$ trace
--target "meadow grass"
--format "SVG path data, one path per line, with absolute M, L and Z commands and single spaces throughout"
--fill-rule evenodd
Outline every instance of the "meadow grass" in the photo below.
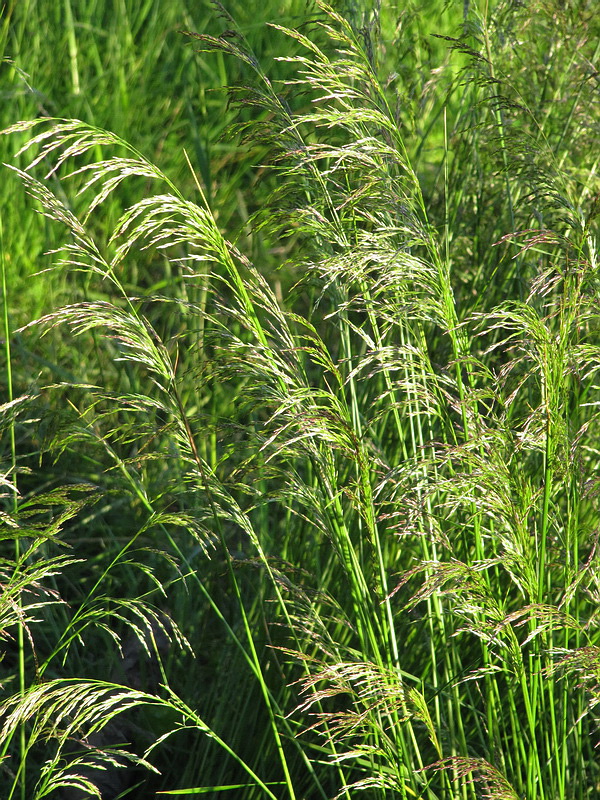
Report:
M 426 3 L 397 9 L 388 4 L 266 4 L 254 20 L 242 4 L 214 7 L 149 2 L 55 6 L 56 19 L 32 1 L 10 6 L 3 28 L 5 82 L 17 107 L 6 121 L 2 253 L 5 401 L 0 409 L 5 438 L 1 613 L 5 640 L 0 769 L 7 798 L 234 795 L 246 798 L 371 798 L 579 800 L 596 797 L 600 777 L 595 755 L 600 648 L 597 482 L 598 256 L 598 24 L 591 3 Z

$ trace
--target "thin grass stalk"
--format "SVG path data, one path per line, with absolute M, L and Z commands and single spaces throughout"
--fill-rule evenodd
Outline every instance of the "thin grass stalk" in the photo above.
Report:
M 568 786 L 578 785 L 578 800 L 583 800 L 585 767 L 583 748 L 578 748 L 575 754 L 569 747 L 569 741 L 581 742 L 583 738 L 583 721 L 585 713 L 581 694 L 577 692 L 573 714 L 574 723 L 568 720 L 566 711 L 569 699 L 569 688 L 567 682 L 563 681 L 562 694 L 563 717 L 561 735 L 563 759 L 560 783 L 564 797 L 567 797 Z M 582 493 L 576 467 L 571 470 L 570 490 L 568 496 L 568 525 L 566 554 L 568 561 L 570 579 L 574 580 L 581 561 L 580 534 Z M 574 603 L 574 596 L 569 596 L 565 605 L 565 612 L 574 614 L 577 625 L 572 635 L 567 629 L 564 633 L 563 645 L 566 653 L 571 647 L 578 651 L 582 646 L 581 614 L 580 603 Z M 595 243 L 589 232 L 589 221 L 584 224 L 581 243 L 578 254 L 577 263 L 587 263 L 591 274 L 596 275 L 598 268 Z M 584 390 L 578 380 L 570 380 L 567 389 L 572 393 L 575 418 L 573 428 L 579 431 L 581 423 L 581 410 L 586 401 L 589 384 Z M 575 343 L 580 344 L 580 331 L 577 321 L 577 314 L 572 318 Z M 600 43 L 596 49 L 596 55 L 600 49 Z M 568 724 L 572 724 L 572 730 L 568 729 Z M 570 120 L 574 112 L 571 108 Z
M 549 348 L 544 350 L 542 376 L 542 401 L 545 412 L 544 488 L 541 515 L 541 541 L 539 549 L 538 604 L 553 591 L 551 571 L 546 572 L 546 558 L 547 542 L 550 531 L 550 505 L 555 477 L 554 466 L 558 457 L 557 452 L 559 445 L 555 440 L 557 427 L 562 420 L 568 431 L 569 381 L 566 377 L 568 350 L 572 343 L 573 333 L 577 331 L 577 320 L 581 306 L 580 289 L 581 282 L 576 269 L 567 266 L 568 271 L 564 281 L 564 294 L 558 301 L 558 346 L 555 353 Z M 546 744 L 549 760 L 549 769 L 552 786 L 556 784 L 561 800 L 565 795 L 565 765 L 566 740 L 563 736 L 561 747 L 554 705 L 555 679 L 550 671 L 549 678 L 540 684 L 540 701 L 542 713 L 550 714 L 550 727 L 551 741 Z M 542 664 L 547 675 L 551 663 L 548 657 L 553 641 L 553 624 L 540 639 L 541 650 L 538 654 L 536 663 L 538 676 Z M 572 485 L 573 473 L 570 463 L 566 468 L 566 481 Z M 565 630 L 566 642 L 570 640 L 569 631 Z M 580 264 L 581 249 L 575 263 Z M 537 689 L 538 683 L 537 679 L 533 685 Z M 571 552 L 567 543 L 567 554 Z M 570 504 L 570 491 L 567 500 Z M 563 712 L 566 716 L 566 703 Z
M 173 692 L 169 689 L 169 695 L 170 699 L 165 702 L 165 705 L 170 705 L 175 709 L 183 714 L 185 718 L 191 721 L 198 730 L 203 730 L 237 763 L 243 768 L 256 785 L 260 787 L 271 800 L 280 800 L 269 787 L 246 762 L 242 760 L 238 754 L 226 742 L 207 726 L 200 716 Z M 174 730 L 159 739 L 146 753 L 145 756 L 149 755 L 152 750 L 174 733 Z M 194 790 L 183 790 L 183 793 L 193 793 Z
M 451 262 L 450 247 L 449 212 L 448 134 L 447 123 L 447 107 L 445 104 L 443 115 L 444 149 L 444 233 L 442 245 L 446 264 L 450 266 Z M 461 713 L 458 687 L 454 681 L 452 692 L 455 708 L 448 704 L 448 714 L 452 732 L 455 725 L 458 729 L 458 736 L 463 756 L 467 755 L 468 751 L 466 737 Z M 478 515 L 473 503 L 471 509 L 474 522 L 475 558 L 482 561 L 484 556 Z M 461 665 L 453 648 L 450 654 L 446 653 L 446 681 L 452 681 L 452 675 L 457 675 Z M 466 799 L 468 790 L 475 799 L 475 788 L 473 784 L 468 785 L 463 782 L 459 790 Z M 468 431 L 464 403 L 461 395 L 461 408 L 463 412 L 463 424 L 465 440 L 467 439 Z M 494 729 L 490 723 L 494 721 L 488 703 L 488 724 L 490 731 Z M 453 769 L 453 780 L 455 787 L 460 783 L 455 769 Z M 487 649 L 484 643 L 484 664 L 487 664 Z M 453 749 L 452 756 L 462 755 Z M 489 674 L 484 680 L 489 681 Z M 453 741 L 457 738 L 452 734 Z M 439 614 L 443 613 L 439 608 Z M 442 604 L 438 599 L 437 603 Z
M 511 225 L 511 232 L 516 231 L 513 194 L 511 187 L 509 178 L 510 174 L 506 141 L 505 123 L 503 110 L 497 105 L 496 101 L 492 97 L 493 109 L 493 114 L 499 136 L 500 145 L 505 173 L 505 185 Z M 485 0 L 483 15 L 481 22 L 481 31 L 483 35 L 487 59 L 487 67 L 489 71 L 489 76 L 493 87 L 497 81 L 489 31 L 489 21 L 490 17 L 489 0 Z M 515 266 L 518 268 L 518 260 Z
M 72 91 L 74 95 L 80 95 L 80 82 L 78 62 L 78 51 L 73 14 L 71 4 L 71 0 L 64 0 L 64 10 L 66 21 L 66 27 L 69 55 L 71 77 Z
M 498 713 L 496 698 L 499 694 L 497 683 L 494 677 L 486 670 L 484 682 L 486 688 L 485 696 L 489 749 L 493 752 L 493 744 L 499 737 L 493 733 L 497 730 L 497 719 L 501 717 Z M 450 228 L 449 205 L 449 191 L 448 156 L 449 158 L 447 107 L 444 106 L 444 243 L 446 264 L 450 264 Z M 475 549 L 475 560 L 482 562 L 485 557 L 481 532 L 481 520 L 474 501 L 471 505 L 471 517 L 473 521 Z M 460 709 L 458 690 L 456 683 L 453 689 L 457 715 L 460 738 L 463 750 L 463 755 L 467 755 L 468 749 Z M 490 654 L 486 643 L 482 641 L 482 652 L 484 669 L 490 665 Z M 453 649 L 452 654 L 453 665 L 448 674 L 456 674 L 456 669 L 461 667 Z M 466 419 L 464 414 L 465 408 L 461 403 L 463 411 L 463 424 L 466 440 L 467 434 Z M 486 570 L 483 577 L 487 585 L 491 589 L 489 576 Z M 470 783 L 471 794 L 475 796 L 475 786 Z M 462 788 L 463 796 L 466 797 L 467 787 L 463 784 Z
M 0 268 L 2 284 L 3 316 L 3 328 L 7 394 L 9 405 L 14 401 L 11 343 L 12 335 L 9 316 L 9 301 L 6 270 L 2 213 L 0 209 Z M 18 493 L 17 460 L 15 428 L 16 419 L 12 415 L 9 425 L 11 488 L 10 486 L 12 513 L 16 519 L 18 511 Z M 18 771 L 18 783 L 21 800 L 26 800 L 27 796 L 26 757 L 27 752 L 25 724 L 19 727 L 19 741 L 20 761 Z M 25 695 L 26 685 L 25 658 L 25 641 L 23 625 L 19 624 L 17 628 L 18 669 L 19 693 L 22 699 Z M 16 535 L 14 540 L 15 556 L 15 567 L 19 570 L 21 563 L 20 537 Z M 22 607 L 20 596 L 17 600 L 18 608 Z M 15 788 L 14 784 L 11 788 L 11 797 Z

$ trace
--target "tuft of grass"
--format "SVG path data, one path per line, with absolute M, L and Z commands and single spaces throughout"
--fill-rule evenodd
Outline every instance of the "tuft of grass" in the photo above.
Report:
M 161 150 L 129 142 L 131 131 L 76 119 L 26 118 L 3 131 L 18 146 L 12 171 L 45 219 L 59 222 L 67 235 L 54 254 L 53 278 L 65 299 L 11 325 L 4 279 L 6 374 L 12 388 L 15 347 L 35 355 L 39 371 L 20 400 L 13 388 L 0 420 L 9 436 L 5 552 L 2 606 L 7 632 L 17 632 L 0 733 L 9 796 L 45 797 L 52 792 L 178 794 L 242 791 L 244 797 L 376 798 L 582 800 L 598 792 L 594 747 L 598 692 L 597 403 L 598 180 L 595 18 L 584 2 L 576 8 L 550 1 L 533 10 L 503 2 L 447 7 L 438 20 L 411 6 L 399 17 L 387 6 L 335 8 L 319 1 L 300 24 L 272 23 L 267 46 L 257 55 L 255 31 L 219 5 L 220 32 L 190 28 L 187 61 L 230 76 L 227 158 L 239 162 L 217 190 L 210 153 L 170 146 L 186 170 L 162 166 Z M 144 60 L 135 37 L 156 18 L 150 2 L 138 18 L 121 3 L 125 60 L 116 62 L 121 108 L 132 102 L 124 71 L 128 58 Z M 78 103 L 86 100 L 86 68 L 73 4 L 64 3 L 70 91 Z M 248 180 L 249 165 L 260 158 L 260 181 Z M 231 210 L 240 186 L 249 191 L 239 210 Z

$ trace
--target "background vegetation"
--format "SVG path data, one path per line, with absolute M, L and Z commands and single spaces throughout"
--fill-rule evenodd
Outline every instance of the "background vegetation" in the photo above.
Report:
M 1 628 L 3 632 L 0 784 L 4 798 L 237 796 L 245 798 L 375 798 L 581 800 L 598 794 L 596 705 L 600 696 L 598 446 L 598 229 L 599 23 L 592 0 L 316 4 L 298 0 L 219 6 L 181 0 L 102 0 L 53 3 L 7 0 L 0 17 L 3 175 L 0 204 L 3 315 L 2 386 Z

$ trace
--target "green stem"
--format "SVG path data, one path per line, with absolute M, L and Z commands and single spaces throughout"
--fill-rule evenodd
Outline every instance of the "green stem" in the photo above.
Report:
M 11 333 L 9 317 L 9 307 L 3 233 L 2 214 L 0 210 L 0 267 L 2 286 L 3 312 L 3 330 L 5 349 L 7 393 L 9 403 L 13 402 L 14 398 L 11 351 Z M 15 424 L 14 416 L 11 416 L 9 432 L 11 460 L 12 492 L 11 510 L 16 518 L 18 511 L 17 467 Z M 19 694 L 23 698 L 25 694 L 26 683 L 25 666 L 25 641 L 23 625 L 19 623 L 17 633 L 19 688 Z M 20 760 L 19 772 L 20 794 L 21 800 L 27 800 L 25 763 L 27 750 L 26 743 L 26 732 L 23 723 L 19 730 L 19 738 Z M 21 555 L 20 542 L 18 532 L 15 538 L 15 567 L 19 570 Z M 21 606 L 20 596 L 16 602 Z

